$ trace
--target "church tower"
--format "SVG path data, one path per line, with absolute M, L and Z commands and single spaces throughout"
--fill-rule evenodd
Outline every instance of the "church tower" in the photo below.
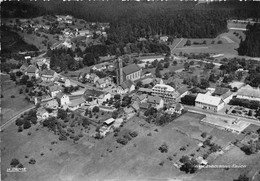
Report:
M 117 66 L 116 67 L 117 71 L 116 69 L 117 75 L 117 85 L 120 85 L 123 81 L 123 70 L 122 59 L 120 58 L 119 57 L 116 63 Z

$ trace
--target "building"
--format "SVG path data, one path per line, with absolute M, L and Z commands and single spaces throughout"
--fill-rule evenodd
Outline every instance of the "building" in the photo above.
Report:
M 169 103 L 174 102 L 178 95 L 174 88 L 168 85 L 162 84 L 156 84 L 152 89 L 152 95 L 161 97 L 166 103 Z
M 94 71 L 102 71 L 107 70 L 107 69 L 110 64 L 111 63 L 105 62 L 103 63 L 97 64 L 92 67 L 91 69 Z
M 161 36 L 160 39 L 160 41 L 167 42 L 168 40 L 168 36 Z
M 222 98 L 225 103 L 225 104 L 229 103 L 232 98 L 233 98 L 233 94 L 230 90 L 229 88 L 220 87 L 216 87 L 213 93 L 211 94 L 214 96 L 218 96 Z
M 176 90 L 178 94 L 178 98 L 181 98 L 188 94 L 188 91 L 187 86 L 182 86 Z
M 83 95 L 86 101 L 90 103 L 97 104 L 102 104 L 104 102 L 109 100 L 110 98 L 111 100 L 111 94 L 106 92 L 101 91 L 93 89 L 87 89 L 84 93 L 84 95 Z
M 109 86 L 110 84 L 111 86 L 112 80 L 110 77 L 106 77 L 104 78 L 98 79 L 95 83 L 96 87 L 101 88 L 105 88 Z
M 158 96 L 148 96 L 147 99 L 147 104 L 148 104 L 152 107 L 156 108 L 157 110 L 163 108 L 164 104 L 164 102 L 162 98 Z
M 47 108 L 54 109 L 58 109 L 59 106 L 57 100 L 53 99 L 49 101 L 48 101 L 45 106 Z
M 140 95 L 134 95 L 132 98 L 132 102 L 137 101 L 138 103 L 142 103 L 147 101 L 147 96 L 148 98 L 147 94 L 142 94 Z
M 152 93 L 152 89 L 146 88 L 140 88 L 139 87 L 138 92 L 145 94 L 151 95 Z
M 61 92 L 60 92 L 56 94 L 56 97 L 57 101 L 62 108 L 64 105 L 68 105 L 70 103 L 70 99 L 69 96 Z
M 203 94 L 199 93 L 196 98 L 195 102 L 195 106 L 200 108 L 216 112 L 220 110 L 224 107 L 225 104 L 222 98 L 221 97 L 217 97 L 205 94 Z
M 122 82 L 119 86 L 118 85 L 116 90 L 118 94 L 124 94 L 129 93 L 135 90 L 135 86 L 133 82 L 130 80 L 125 80 L 127 81 Z
M 243 87 L 238 90 L 237 94 L 237 98 L 250 100 L 259 101 L 260 101 L 260 89 L 258 88 L 254 88 L 249 85 L 247 85 Z
M 39 70 L 36 66 L 32 65 L 29 65 L 26 70 L 25 72 L 26 73 L 24 74 L 29 76 L 29 78 L 35 77 L 36 79 L 39 78 Z
M 86 101 L 85 99 L 81 97 L 82 98 L 78 98 L 70 101 L 70 103 L 68 105 L 68 109 L 72 110 L 70 111 L 75 111 L 76 110 L 82 106 L 85 105 Z
M 50 117 L 48 116 L 50 116 L 48 111 L 45 109 L 41 107 L 41 108 L 38 109 L 36 113 L 37 118 L 39 121 L 44 120 L 48 118 Z
M 182 110 L 184 110 L 184 108 L 182 104 L 178 103 L 176 104 L 174 104 L 170 105 L 170 106 L 166 111 L 166 113 L 171 114 L 177 113 L 178 114 L 182 114 Z
M 62 87 L 58 85 L 54 84 L 55 85 L 49 86 L 49 93 L 51 97 L 56 97 L 56 95 L 60 92 L 62 92 Z
M 119 58 L 117 61 L 117 84 L 119 85 L 123 82 L 129 79 L 130 80 L 135 81 L 140 79 L 141 78 L 141 74 L 142 70 L 137 64 L 131 64 L 125 67 L 122 67 L 122 60 Z
M 53 82 L 55 79 L 56 78 L 58 77 L 58 74 L 54 71 L 50 69 L 48 70 L 46 69 L 42 71 L 41 70 L 40 74 L 42 81 L 47 82 Z

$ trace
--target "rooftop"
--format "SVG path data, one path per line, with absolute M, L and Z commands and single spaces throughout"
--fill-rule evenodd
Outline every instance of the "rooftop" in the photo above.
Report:
M 141 68 L 136 64 L 131 64 L 125 67 L 123 67 L 123 72 L 127 75 L 131 74 L 140 70 Z
M 116 120 L 114 118 L 110 118 L 105 121 L 104 122 L 104 123 L 109 125 L 110 124 L 114 122 Z
M 147 103 L 155 104 L 159 104 L 162 99 L 163 98 L 161 98 L 158 96 L 148 96 L 147 101 Z
M 172 87 L 168 85 L 162 84 L 157 84 L 151 89 L 155 90 L 153 89 L 164 89 L 165 91 L 169 91 L 172 92 L 176 90 Z
M 49 89 L 51 92 L 58 91 L 62 90 L 62 87 L 58 85 L 55 84 L 55 85 L 50 86 Z
M 204 103 L 205 104 L 217 106 L 223 101 L 221 97 L 215 97 L 210 95 L 204 94 L 199 93 L 197 96 L 195 101 L 198 102 Z
M 237 95 L 246 96 L 258 98 L 260 98 L 260 89 L 258 88 L 254 88 L 249 85 L 247 85 L 243 87 L 238 90 Z
M 27 69 L 26 70 L 27 73 L 35 73 L 37 69 L 37 67 L 33 65 L 29 65 Z
M 130 88 L 134 83 L 130 80 L 129 79 L 125 81 L 120 84 L 120 86 L 124 89 Z
M 105 93 L 103 91 L 99 91 L 94 89 L 86 89 L 86 90 L 84 94 L 85 98 L 90 97 L 98 97 L 103 94 Z
M 54 75 L 55 73 L 56 72 L 50 69 L 49 70 L 45 69 L 42 71 L 41 70 L 41 75 L 55 76 Z
M 220 96 L 230 91 L 230 89 L 228 88 L 220 87 L 216 87 L 214 93 L 213 91 L 213 95 L 217 95 Z

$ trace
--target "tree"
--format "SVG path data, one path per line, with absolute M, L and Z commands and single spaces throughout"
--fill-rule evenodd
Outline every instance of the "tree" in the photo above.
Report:
M 248 112 L 248 116 L 252 116 L 252 110 L 249 110 Z
M 185 46 L 191 46 L 191 40 L 187 40 Z
M 20 164 L 19 160 L 15 158 L 13 158 L 10 163 L 11 167 L 15 167 Z
M 195 101 L 196 97 L 191 95 L 185 95 L 185 96 L 181 98 L 181 102 L 184 104 L 191 105 L 195 105 Z
M 94 112 L 99 112 L 99 108 L 100 107 L 96 106 L 92 109 L 92 112 L 96 113 Z
M 114 98 L 117 100 L 120 100 L 121 99 L 121 95 L 120 94 L 116 94 L 115 96 L 114 94 Z
M 180 168 L 181 171 L 185 171 L 187 173 L 195 173 L 198 168 L 197 167 L 198 163 L 193 157 L 192 159 L 186 160 L 184 161 L 186 161 Z
M 63 120 L 67 118 L 67 112 L 66 111 L 62 109 L 58 109 L 57 116 L 57 118 L 63 119 Z
M 116 119 L 117 118 L 119 114 L 118 111 L 114 111 L 112 114 L 112 118 Z
M 179 63 L 177 61 L 173 61 L 173 65 L 175 66 Z
M 23 125 L 24 130 L 25 129 L 29 129 L 31 126 L 31 125 L 30 121 L 26 120 Z
M 157 149 L 161 151 L 161 153 L 167 153 L 168 151 L 168 145 L 165 143 L 164 143 Z
M 189 161 L 190 160 L 189 156 L 185 155 L 186 156 L 182 156 L 180 160 L 181 163 L 185 163 Z
M 24 120 L 20 118 L 19 117 L 16 121 L 16 125 L 18 126 L 22 126 L 24 124 Z
M 206 131 L 205 133 L 204 131 L 201 135 L 202 138 L 205 138 L 207 135 Z
M 186 71 L 189 70 L 190 64 L 187 62 L 184 63 L 184 68 Z
M 171 63 L 168 62 L 164 63 L 164 68 L 168 68 L 170 64 Z
M 241 175 L 237 178 L 239 179 L 235 179 L 232 181 L 249 181 L 250 180 L 249 177 L 248 177 L 245 175 Z

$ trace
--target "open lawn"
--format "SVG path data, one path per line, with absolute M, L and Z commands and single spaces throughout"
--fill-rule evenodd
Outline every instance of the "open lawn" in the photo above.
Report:
M 96 140 L 87 136 L 82 137 L 76 145 L 70 141 L 58 142 L 58 137 L 51 133 L 45 128 L 41 128 L 36 132 L 36 126 L 29 129 L 31 136 L 27 135 L 27 130 L 17 134 L 17 126 L 13 125 L 2 133 L 2 176 L 3 180 L 24 180 L 29 181 L 33 180 L 46 181 L 63 181 L 67 180 L 76 181 L 86 181 L 111 179 L 122 180 L 155 180 L 161 178 L 192 180 L 198 181 L 211 179 L 229 181 L 237 177 L 239 173 L 232 170 L 225 171 L 221 169 L 212 170 L 212 173 L 208 171 L 202 170 L 195 174 L 186 174 L 173 166 L 173 163 L 179 159 L 182 155 L 189 154 L 195 150 L 199 141 L 197 141 L 190 137 L 185 135 L 200 130 L 208 130 L 207 126 L 199 125 L 199 121 L 205 116 L 189 112 L 175 120 L 164 127 L 159 127 L 149 124 L 142 119 L 137 117 L 133 118 L 126 123 L 117 136 L 111 133 L 102 140 Z M 216 160 L 216 164 L 224 164 L 227 158 L 229 163 L 234 162 L 236 163 L 249 163 L 240 150 L 236 149 L 232 149 L 225 155 Z M 27 169 L 27 173 L 5 173 L 8 167 L 12 158 L 17 158 Z M 116 140 L 123 137 L 130 131 L 134 131 L 138 133 L 138 137 L 134 137 L 125 145 L 118 144 Z M 164 143 L 168 145 L 168 153 L 162 153 L 157 149 Z M 33 157 L 37 160 L 34 165 L 28 164 L 29 159 Z M 257 155 L 246 158 L 255 159 L 251 166 L 257 161 Z M 185 133 L 175 130 L 179 128 L 183 128 Z M 187 150 L 179 151 L 182 146 L 185 146 Z M 236 158 L 244 158 L 240 162 Z M 57 144 L 52 144 L 53 141 L 57 141 Z M 221 175 L 222 171 L 226 173 Z M 28 158 L 24 158 L 27 154 Z M 172 160 L 168 159 L 170 156 Z
M 20 86 L 16 85 L 15 84 L 11 79 L 10 81 L 9 75 L 1 75 L 1 93 L 3 96 L 3 98 L 1 98 L 1 114 L 2 118 L 1 121 L 1 125 L 9 119 L 11 118 L 20 112 L 21 112 L 27 109 L 32 106 L 32 103 L 30 103 L 26 100 L 24 95 L 19 93 Z M 16 96 L 13 98 L 11 98 L 12 95 Z

